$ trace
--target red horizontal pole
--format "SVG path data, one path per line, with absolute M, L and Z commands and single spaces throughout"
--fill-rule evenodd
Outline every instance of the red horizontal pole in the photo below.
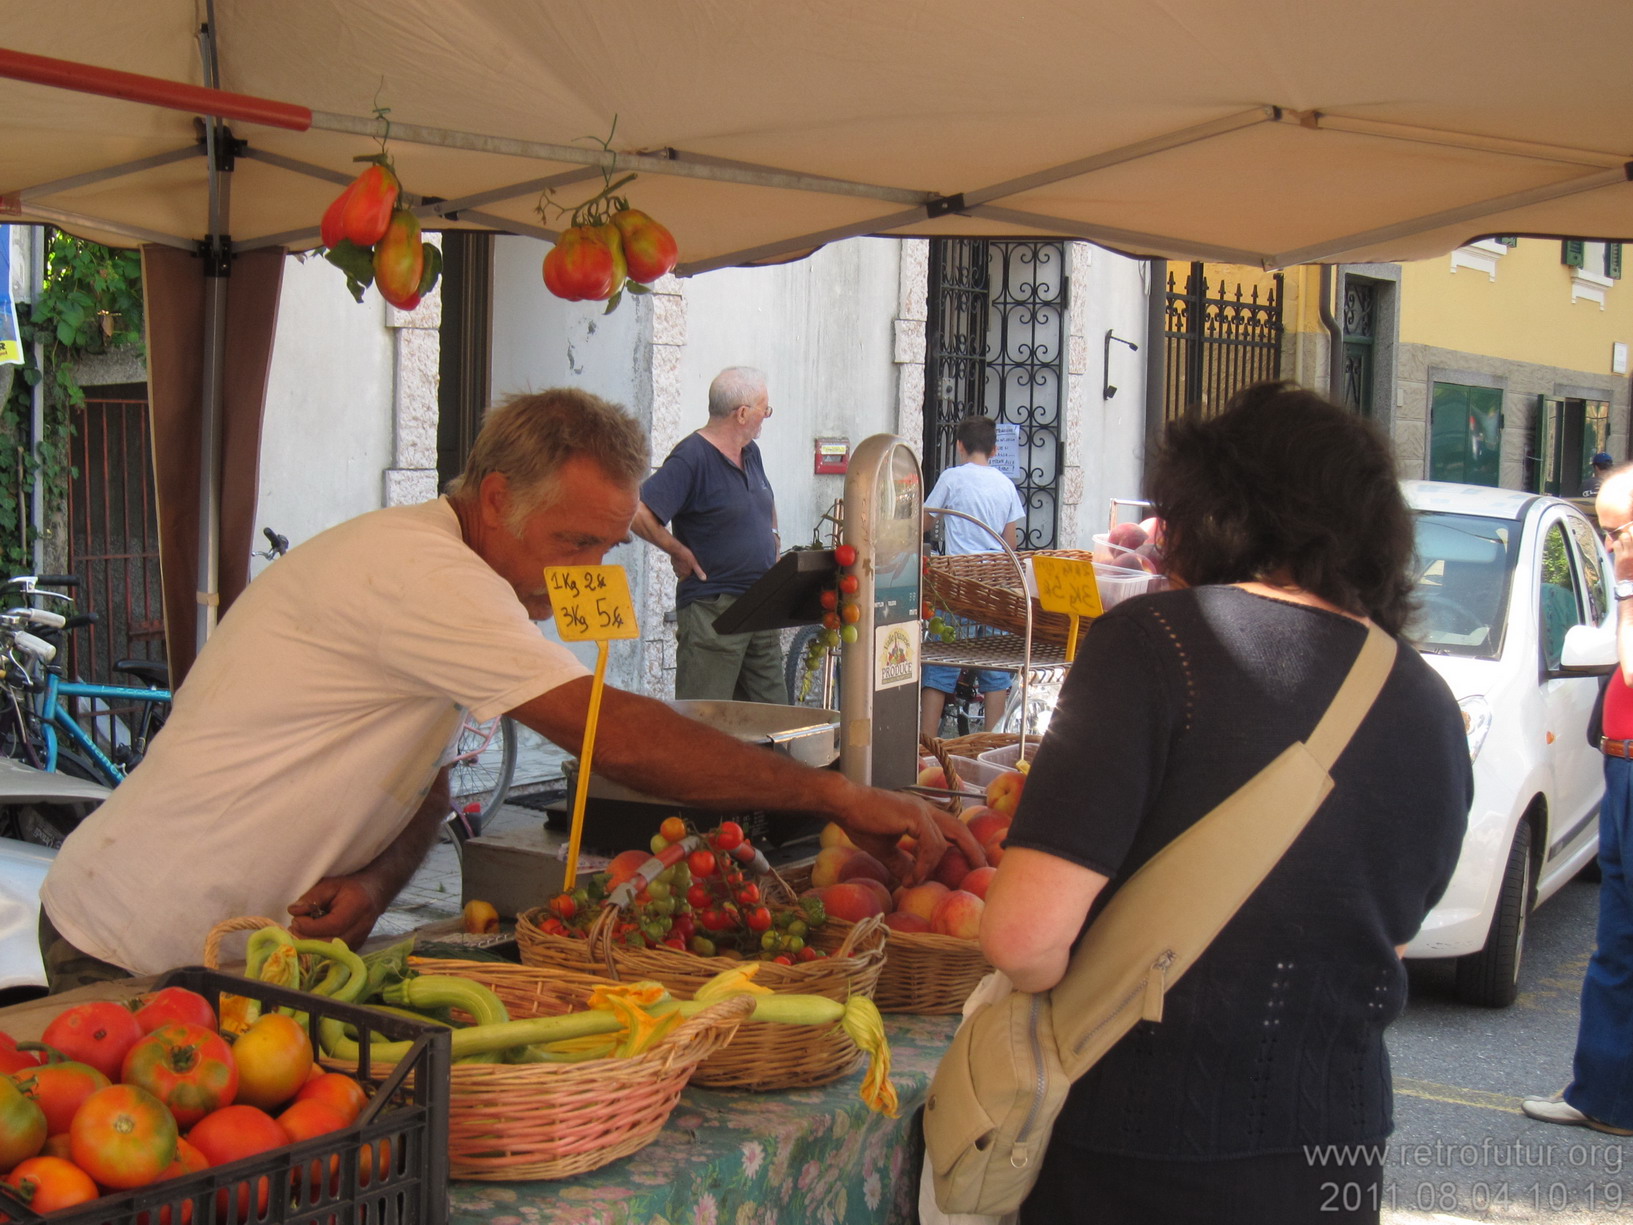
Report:
M 55 88 L 119 98 L 182 111 L 300 131 L 310 129 L 313 115 L 307 107 L 158 78 L 0 48 L 0 76 Z

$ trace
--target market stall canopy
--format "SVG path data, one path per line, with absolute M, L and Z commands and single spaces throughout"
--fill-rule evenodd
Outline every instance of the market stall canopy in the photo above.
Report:
M 602 170 L 640 173 L 625 195 L 678 236 L 684 272 L 794 257 L 831 240 L 862 234 L 1082 237 L 1135 254 L 1267 265 L 1409 259 L 1442 252 L 1483 234 L 1633 239 L 1633 79 L 1614 60 L 1633 40 L 1633 6 L 1608 0 L 1378 0 L 1365 4 L 1167 0 L 1159 4 L 1027 0 L 868 4 L 849 0 L 706 0 L 664 5 L 645 0 L 278 0 L 157 0 L 117 6 L 91 0 L 9 0 L 6 48 L 285 103 L 295 130 L 237 116 L 229 224 L 234 250 L 315 245 L 319 217 L 383 129 L 374 107 L 388 111 L 391 152 L 430 229 L 455 225 L 553 237 L 563 218 L 537 212 L 544 188 L 569 207 L 602 186 Z M 206 159 L 190 112 L 0 79 L 0 220 L 44 221 L 108 243 L 192 245 L 207 232 Z M 197 32 L 210 21 L 220 80 L 204 79 Z M 615 167 L 597 141 L 612 133 Z

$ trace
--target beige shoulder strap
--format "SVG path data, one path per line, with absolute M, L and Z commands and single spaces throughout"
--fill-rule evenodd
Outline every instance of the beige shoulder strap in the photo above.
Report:
M 1328 771 L 1342 752 L 1367 713 L 1391 672 L 1397 651 L 1397 642 L 1378 626 L 1369 622 L 1367 636 L 1349 674 L 1336 693 L 1327 711 L 1305 743 L 1309 753 Z

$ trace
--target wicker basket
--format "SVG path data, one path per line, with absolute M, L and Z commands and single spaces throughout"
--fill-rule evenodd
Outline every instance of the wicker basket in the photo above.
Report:
M 926 932 L 891 931 L 885 949 L 885 961 L 872 996 L 880 1011 L 934 1015 L 959 1013 L 967 996 L 992 967 L 981 954 L 977 941 Z M 809 865 L 788 872 L 789 885 L 802 889 L 809 884 Z M 827 927 L 841 932 L 853 926 L 842 920 L 830 919 Z
M 594 1170 L 644 1147 L 657 1136 L 696 1069 L 729 1042 L 754 1005 L 748 996 L 724 999 L 685 1021 L 649 1051 L 629 1058 L 593 1060 L 574 1064 L 456 1064 L 451 1068 L 450 1176 L 478 1180 L 542 1180 L 568 1178 Z M 555 974 L 494 962 L 414 959 L 422 973 L 455 975 L 479 981 L 499 993 L 513 1019 L 555 1015 L 582 1008 L 597 980 L 587 976 Z
M 865 1056 L 837 1022 L 810 1027 L 753 1022 L 742 1025 L 728 1048 L 702 1064 L 691 1079 L 702 1087 L 761 1091 L 816 1086 L 842 1079 L 860 1065 Z M 547 914 L 541 907 L 519 914 L 515 925 L 523 966 L 558 969 L 628 981 L 655 980 L 679 997 L 688 999 L 709 979 L 742 963 L 723 957 L 705 958 L 670 948 L 627 948 L 611 941 L 612 909 L 605 909 L 587 939 L 559 936 L 544 932 L 539 925 Z M 829 954 L 826 958 L 787 966 L 763 962 L 754 981 L 777 992 L 820 995 L 843 1002 L 855 993 L 873 997 L 886 957 L 886 930 L 877 918 L 853 925 L 833 920 L 812 934 L 811 942 Z
M 564 1064 L 454 1064 L 449 1070 L 449 1176 L 476 1180 L 541 1180 L 569 1178 L 602 1167 L 649 1144 L 663 1127 L 696 1067 L 727 1043 L 754 1006 L 750 997 L 739 996 L 720 1001 L 681 1023 L 672 1033 L 641 1055 Z M 557 972 L 523 992 L 499 989 L 495 973 L 512 968 L 499 963 L 415 958 L 414 967 L 427 974 L 454 974 L 486 983 L 501 995 L 513 1019 L 554 1015 L 582 1009 L 601 978 Z M 273 922 L 262 917 L 230 919 L 213 928 L 206 940 L 205 961 L 218 961 L 222 937 L 234 931 L 256 930 Z M 324 1066 L 355 1074 L 356 1064 L 323 1057 Z M 385 1075 L 391 1066 L 374 1063 L 372 1075 Z
M 1006 553 L 980 553 L 959 555 L 928 555 L 923 599 L 930 604 L 983 625 L 1018 634 L 1025 633 L 1027 597 L 1020 578 Z M 1044 611 L 1035 599 L 1031 599 L 1033 640 L 1065 644 L 1070 636 L 1071 618 L 1065 614 Z M 1018 553 L 1021 560 L 1043 555 L 1091 562 L 1093 553 L 1079 550 L 1038 550 Z

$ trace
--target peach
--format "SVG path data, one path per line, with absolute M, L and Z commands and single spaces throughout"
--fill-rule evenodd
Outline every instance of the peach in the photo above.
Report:
M 993 810 L 988 809 L 968 823 L 970 832 L 977 842 L 984 844 L 998 834 L 1007 832 L 1011 822 L 1010 816 Z
M 938 765 L 923 768 L 919 771 L 916 781 L 919 786 L 942 789 L 948 789 L 949 785 L 944 769 Z
M 837 881 L 841 882 L 864 876 L 873 879 L 886 886 L 887 890 L 895 883 L 891 873 L 881 861 L 867 851 L 857 850 L 838 866 Z
M 927 932 L 932 931 L 930 921 L 917 914 L 899 910 L 885 914 L 883 921 L 885 925 L 895 931 L 910 932 Z
M 960 812 L 959 819 L 967 825 L 980 816 L 996 811 L 983 804 L 968 805 Z
M 978 937 L 984 904 L 983 900 L 972 893 L 959 889 L 954 889 L 938 904 L 931 921 L 932 930 L 941 934 L 972 940 Z
M 1025 776 L 1016 771 L 1002 773 L 988 785 L 986 795 L 988 806 L 1006 815 L 1013 816 L 1020 801 L 1025 783 Z
M 880 913 L 887 913 L 894 909 L 893 899 L 889 887 L 869 877 L 856 877 L 844 883 L 859 886 L 869 891 L 878 901 L 880 908 Z
M 1107 534 L 1107 544 L 1132 550 L 1144 545 L 1148 539 L 1146 530 L 1137 523 L 1125 522 L 1114 525 Z
M 989 884 L 992 878 L 996 873 L 996 868 L 990 865 L 972 870 L 961 883 L 960 888 L 965 891 L 973 894 L 984 901 Z
M 830 823 L 822 829 L 819 839 L 819 846 L 824 849 L 832 847 L 853 847 L 854 844 L 844 829 L 836 823 Z
M 958 847 L 948 846 L 932 875 L 932 879 L 939 882 L 953 890 L 958 889 L 963 879 L 971 869 L 971 863 Z
M 848 921 L 857 922 L 867 917 L 884 914 L 889 907 L 880 901 L 878 894 L 864 882 L 853 881 L 832 884 L 814 891 L 830 916 Z
M 1000 834 L 987 843 L 983 844 L 983 849 L 989 866 L 996 867 L 1001 863 L 1005 852 L 1004 843 L 1005 835 Z
M 949 887 L 939 881 L 929 880 L 915 886 L 902 886 L 893 894 L 895 911 L 918 915 L 928 922 L 936 906 L 950 891 Z
M 847 860 L 854 856 L 863 853 L 853 847 L 834 846 L 822 848 L 818 853 L 812 867 L 811 882 L 813 887 L 820 888 L 839 883 L 841 869 Z

